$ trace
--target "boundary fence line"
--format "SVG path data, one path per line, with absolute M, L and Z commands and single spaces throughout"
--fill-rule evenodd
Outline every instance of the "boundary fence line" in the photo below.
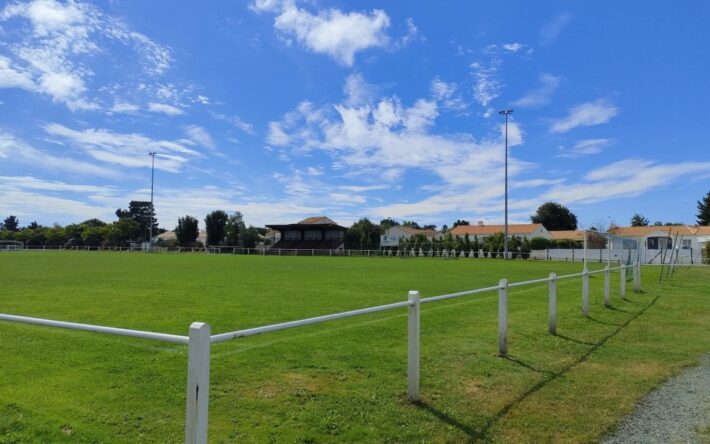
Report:
M 509 283 L 507 279 L 501 279 L 498 285 L 458 292 L 421 298 L 419 291 L 409 291 L 408 300 L 354 310 L 240 330 L 212 335 L 210 324 L 194 321 L 189 328 L 189 335 L 185 336 L 44 319 L 0 313 L 0 321 L 6 321 L 93 332 L 188 345 L 188 368 L 186 398 L 185 444 L 207 444 L 211 344 L 267 333 L 407 307 L 408 311 L 407 332 L 408 351 L 407 356 L 407 397 L 411 402 L 420 401 L 420 319 L 421 305 L 444 300 L 489 292 L 498 291 L 498 354 L 503 357 L 508 356 L 508 291 L 512 288 L 548 283 L 548 332 L 556 336 L 557 324 L 557 281 L 582 277 L 581 313 L 589 318 L 589 276 L 604 273 L 604 306 L 610 306 L 611 272 L 619 270 L 620 297 L 625 300 L 627 283 L 626 274 L 630 267 L 633 275 L 633 291 L 641 291 L 641 265 L 637 262 L 631 265 L 623 265 L 590 271 L 586 267 L 582 272 L 558 276 L 555 272 L 545 278 Z

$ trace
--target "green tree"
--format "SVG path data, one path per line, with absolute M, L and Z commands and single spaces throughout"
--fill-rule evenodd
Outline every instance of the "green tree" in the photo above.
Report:
M 19 221 L 17 217 L 13 215 L 11 215 L 5 219 L 3 223 L 3 229 L 8 231 L 15 232 L 19 231 Z
M 119 219 L 124 218 L 129 218 L 133 220 L 138 224 L 138 228 L 132 237 L 138 239 L 147 240 L 150 232 L 151 220 L 153 221 L 153 234 L 158 233 L 158 223 L 155 217 L 155 211 L 152 203 L 148 201 L 130 201 L 128 210 L 122 209 L 117 209 L 116 214 Z
M 181 246 L 189 246 L 194 244 L 199 234 L 199 224 L 197 219 L 191 216 L 187 215 L 185 217 L 179 218 L 175 230 L 176 238 Z
M 388 229 L 394 226 L 398 226 L 399 222 L 391 218 L 385 218 L 387 219 L 382 219 L 379 224 L 380 227 L 383 232 Z
M 118 218 L 120 219 L 107 227 L 106 241 L 107 240 L 111 246 L 122 246 L 127 244 L 132 238 L 134 234 L 139 230 L 139 224 L 130 218 Z
M 205 218 L 205 224 L 207 235 L 207 245 L 219 245 L 224 241 L 226 234 L 226 227 L 229 217 L 225 211 L 217 210 L 208 214 Z
M 82 232 L 81 238 L 84 245 L 91 246 L 98 246 L 102 244 L 104 237 L 105 231 L 103 227 L 93 226 L 87 226 Z
M 243 237 L 243 246 L 246 248 L 254 248 L 260 240 L 259 233 L 259 229 L 255 227 L 250 225 L 244 232 Z
M 577 217 L 568 208 L 558 203 L 552 202 L 548 202 L 543 204 L 537 209 L 536 214 L 530 216 L 532 222 L 541 224 L 548 230 L 554 231 L 559 230 L 577 230 Z
M 45 230 L 46 244 L 50 246 L 59 246 L 64 244 L 67 240 L 66 233 L 65 229 L 58 225 L 54 225 L 54 226 Z
M 504 236 L 503 232 L 499 232 L 485 238 L 484 242 L 483 242 L 485 250 L 491 252 L 502 252 L 504 248 Z
M 710 190 L 702 200 L 697 202 L 698 213 L 697 216 L 697 221 L 698 225 L 710 225 Z M 710 245 L 710 243 L 707 244 Z
M 649 224 L 649 220 L 641 215 L 637 213 L 635 213 L 631 219 L 631 226 L 636 227 L 644 226 L 648 226 Z
M 246 230 L 246 226 L 244 222 L 242 214 L 238 211 L 229 216 L 225 226 L 226 245 L 235 246 L 244 246 L 244 237 Z
M 345 234 L 345 248 L 350 249 L 358 249 L 365 250 L 378 249 L 380 244 L 380 226 L 376 225 L 366 218 L 362 218 L 349 227 Z
M 470 225 L 469 221 L 460 219 L 454 222 L 452 227 L 454 228 L 458 226 L 468 226 Z

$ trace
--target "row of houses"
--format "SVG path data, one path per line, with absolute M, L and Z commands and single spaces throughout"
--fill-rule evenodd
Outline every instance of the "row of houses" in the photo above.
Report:
M 334 249 L 342 249 L 347 228 L 339 225 L 328 217 L 321 216 L 308 218 L 292 224 L 279 224 L 267 225 L 268 230 L 263 240 L 266 247 L 273 246 L 279 248 Z M 663 250 L 676 249 L 700 252 L 710 240 L 710 226 L 673 225 L 669 226 L 613 227 L 607 233 L 625 239 L 627 243 L 638 245 L 643 250 Z M 541 224 L 509 224 L 508 229 L 509 235 L 524 239 L 541 238 L 557 241 L 583 242 L 585 237 L 584 230 L 549 231 Z M 429 240 L 443 238 L 444 232 L 428 229 L 419 229 L 398 225 L 388 228 L 381 236 L 380 248 L 397 248 L 402 241 L 406 241 L 416 236 L 423 236 Z M 458 239 L 467 236 L 472 240 L 476 238 L 481 243 L 488 237 L 504 231 L 504 225 L 478 223 L 474 225 L 458 225 L 447 232 Z M 604 245 L 589 245 L 590 248 L 632 248 L 624 245 L 607 246 L 603 240 Z M 166 232 L 157 237 L 166 240 L 176 237 L 174 232 Z M 206 244 L 206 233 L 201 231 L 199 240 Z
M 710 240 L 710 226 L 672 225 L 674 226 L 612 227 L 607 234 L 628 239 L 643 249 L 652 250 L 672 249 L 677 248 L 682 250 L 701 251 Z M 583 242 L 585 237 L 584 230 L 549 231 L 541 224 L 508 224 L 508 234 L 523 239 L 530 239 L 538 237 L 549 240 Z M 424 236 L 429 240 L 443 237 L 443 233 L 433 230 L 425 230 L 402 226 L 395 226 L 386 230 L 381 237 L 381 247 L 398 247 L 401 240 L 407 240 L 418 235 Z M 468 235 L 470 239 L 476 238 L 480 241 L 484 241 L 487 237 L 504 231 L 504 225 L 493 224 L 489 225 L 480 222 L 475 225 L 459 225 L 448 231 L 455 237 L 463 237 Z

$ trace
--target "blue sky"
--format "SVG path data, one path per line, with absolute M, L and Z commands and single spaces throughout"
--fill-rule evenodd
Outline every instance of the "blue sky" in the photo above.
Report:
M 510 127 L 510 221 L 525 222 L 538 205 L 551 199 L 567 205 L 578 215 L 581 227 L 612 222 L 625 226 L 635 211 L 653 220 L 695 223 L 695 202 L 710 190 L 710 152 L 706 143 L 710 97 L 708 3 L 700 1 L 556 2 L 470 2 L 275 0 L 169 3 L 117 0 L 95 2 L 36 0 L 28 2 L 5 2 L 0 10 L 0 215 L 17 214 L 22 223 L 64 224 L 94 217 L 113 221 L 115 209 L 150 196 L 150 151 L 156 151 L 156 208 L 161 226 L 173 229 L 177 218 L 188 213 L 201 219 L 212 209 L 239 210 L 251 224 L 291 222 L 307 216 L 326 214 L 344 225 L 363 217 L 409 219 L 442 225 L 460 218 L 500 224 L 503 211 L 503 136 L 500 109 L 514 108 Z

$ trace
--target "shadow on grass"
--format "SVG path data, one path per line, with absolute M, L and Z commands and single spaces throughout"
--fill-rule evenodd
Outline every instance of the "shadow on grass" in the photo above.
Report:
M 605 325 L 617 327 L 621 327 L 625 325 L 625 323 L 621 324 L 620 324 L 604 321 L 603 320 L 590 316 L 589 315 L 588 319 L 597 323 Z
M 628 310 L 621 309 L 617 307 L 613 306 L 606 306 L 605 308 L 612 311 L 622 312 L 626 313 L 630 313 L 630 311 Z
M 528 363 L 517 358 L 513 356 L 508 355 L 503 358 L 511 362 L 528 369 L 535 372 L 543 374 L 554 375 L 555 373 L 551 371 L 537 368 Z M 592 343 L 588 345 L 593 345 Z
M 572 342 L 582 345 L 592 346 L 596 346 L 598 344 L 596 343 L 588 342 L 577 339 L 563 335 L 558 333 L 556 337 Z
M 464 423 L 449 415 L 439 410 L 434 406 L 423 401 L 415 403 L 416 406 L 440 420 L 456 428 L 469 437 L 469 442 L 490 441 L 490 434 L 494 427 L 511 411 L 528 398 L 549 384 L 555 381 L 586 361 L 590 356 L 611 339 L 617 335 L 632 322 L 643 314 L 657 302 L 660 297 L 660 294 L 621 325 L 604 323 L 604 324 L 618 326 L 615 330 L 596 343 L 587 343 L 560 335 L 556 335 L 563 339 L 582 344 L 591 345 L 590 349 L 569 365 L 557 372 L 540 371 L 518 359 L 509 356 L 504 359 L 528 368 L 544 375 L 542 380 L 532 386 L 519 396 L 504 406 L 479 429 Z

